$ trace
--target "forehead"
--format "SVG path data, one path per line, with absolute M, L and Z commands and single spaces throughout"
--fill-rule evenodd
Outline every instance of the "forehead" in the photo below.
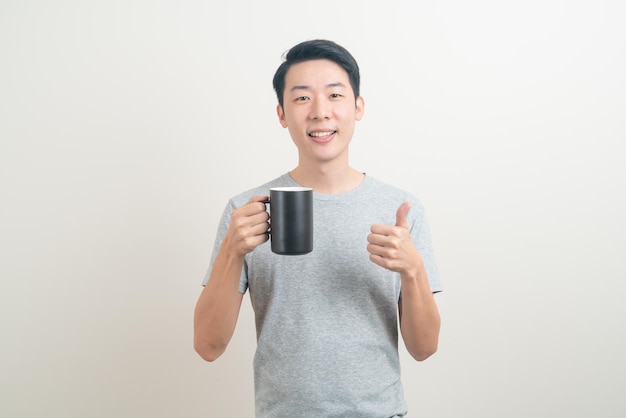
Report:
M 317 87 L 322 87 L 338 83 L 343 83 L 346 87 L 349 86 L 349 78 L 347 72 L 339 65 L 332 61 L 324 59 L 314 60 L 306 61 L 292 65 L 287 72 L 285 78 L 285 82 L 286 92 L 295 86 L 303 86 L 312 88 Z

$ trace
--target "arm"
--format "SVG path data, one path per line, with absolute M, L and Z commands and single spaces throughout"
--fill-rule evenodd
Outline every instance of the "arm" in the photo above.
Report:
M 196 304 L 194 315 L 194 348 L 203 359 L 210 361 L 217 359 L 225 350 L 234 332 L 240 309 L 243 296 L 239 291 L 239 281 L 246 254 L 262 243 L 268 240 L 267 230 L 269 226 L 268 222 L 269 216 L 262 201 L 268 198 L 264 196 L 254 196 L 249 202 L 233 211 L 228 229 L 219 249 L 212 268 L 208 282 L 202 291 Z
M 400 329 L 407 350 L 416 360 L 421 361 L 429 357 L 437 351 L 440 326 L 440 318 L 437 306 L 435 302 L 421 256 L 413 244 L 406 219 L 406 215 L 410 209 L 410 203 L 404 203 L 398 210 L 396 217 L 396 225 L 373 225 L 368 240 L 368 249 L 371 261 L 385 268 L 400 273 L 402 290 L 402 297 L 399 303 Z
M 420 256 L 416 273 L 401 273 L 402 287 L 402 296 L 399 302 L 400 330 L 408 352 L 418 361 L 425 360 L 437 351 L 440 326 L 440 318 L 437 306 L 429 285 L 427 276 Z

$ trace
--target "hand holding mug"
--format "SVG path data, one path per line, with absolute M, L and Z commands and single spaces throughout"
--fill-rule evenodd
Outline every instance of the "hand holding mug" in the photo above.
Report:
M 235 209 L 232 214 L 228 230 L 224 240 L 226 244 L 232 246 L 234 252 L 240 255 L 244 255 L 252 251 L 259 245 L 267 241 L 269 238 L 267 233 L 269 228 L 269 216 L 263 202 L 267 200 L 268 196 L 253 196 L 247 203 Z

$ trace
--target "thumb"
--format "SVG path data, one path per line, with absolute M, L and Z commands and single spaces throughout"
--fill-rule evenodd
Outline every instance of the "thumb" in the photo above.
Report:
M 396 215 L 396 226 L 403 227 L 407 228 L 408 230 L 409 226 L 407 220 L 407 215 L 409 211 L 411 208 L 411 203 L 407 201 L 402 204 L 398 209 Z

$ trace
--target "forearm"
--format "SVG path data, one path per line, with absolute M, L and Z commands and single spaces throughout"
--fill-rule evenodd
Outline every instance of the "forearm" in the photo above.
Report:
M 243 256 L 235 256 L 223 247 L 216 258 L 208 282 L 202 291 L 197 302 L 194 315 L 194 348 L 202 358 L 208 361 L 212 361 L 219 357 L 225 350 L 234 332 L 243 296 L 238 289 L 240 276 L 243 265 Z
M 440 317 L 436 303 L 430 287 L 425 269 L 421 265 L 412 273 L 402 274 L 402 295 L 399 306 L 400 314 L 400 330 L 408 352 L 418 361 L 425 360 L 437 351 L 440 328 Z

